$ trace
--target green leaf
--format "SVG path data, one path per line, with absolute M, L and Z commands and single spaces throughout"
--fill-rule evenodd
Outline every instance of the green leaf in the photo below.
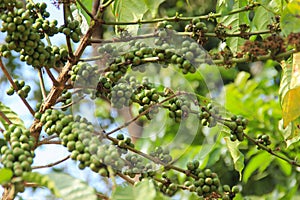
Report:
M 240 180 L 242 179 L 242 175 L 241 173 L 244 168 L 244 155 L 239 151 L 238 147 L 240 143 L 241 142 L 237 142 L 239 141 L 232 142 L 229 137 L 224 137 L 224 139 L 226 143 L 228 149 L 233 160 L 235 169 L 236 170 L 239 172 L 240 176 Z
M 90 19 L 90 17 L 84 10 L 80 5 L 81 4 L 77 4 L 77 7 L 79 11 L 77 12 L 81 13 L 84 17 L 86 19 L 82 21 L 86 21 L 89 25 Z M 92 9 L 93 1 L 89 0 L 81 0 L 82 4 L 84 5 L 87 10 L 92 11 Z
M 13 112 L 10 108 L 6 106 L 1 102 L 0 103 L 0 110 L 12 123 L 17 125 L 21 127 L 21 128 L 25 128 L 24 123 L 18 116 L 15 112 Z M 1 117 L 0 116 L 0 121 L 6 130 L 8 128 L 9 124 Z
M 152 200 L 157 199 L 157 200 L 161 199 L 165 199 L 158 193 L 160 192 L 157 193 L 154 185 L 152 180 L 148 180 L 146 179 L 140 182 L 139 182 L 133 186 L 127 185 L 126 186 L 118 185 L 114 191 L 113 191 L 111 199 L 116 200 Z
M 300 116 L 300 105 L 298 100 L 300 99 L 300 53 L 295 53 L 293 56 L 293 64 L 291 68 L 289 64 L 282 63 L 283 73 L 282 78 L 279 89 L 280 101 L 282 108 L 283 128 L 284 128 L 291 122 L 296 119 Z
M 290 176 L 292 172 L 292 165 L 285 161 L 279 158 L 276 158 L 276 161 L 279 166 L 281 170 L 286 176 Z
M 254 31 L 264 30 L 268 30 L 268 25 L 272 23 L 275 15 L 271 12 L 263 7 L 259 7 L 255 9 L 254 15 L 253 19 L 251 23 L 251 30 Z M 265 38 L 271 34 L 261 34 L 260 36 L 263 38 Z
M 298 190 L 298 185 L 295 185 L 294 187 L 288 190 L 289 192 L 287 193 L 281 198 L 278 200 L 289 200 L 298 199 L 299 197 L 298 198 L 295 196 Z
M 218 0 L 217 3 L 216 9 L 218 13 L 221 13 L 223 17 L 225 15 L 233 9 L 234 4 L 234 0 Z
M 299 141 L 300 139 L 300 128 L 299 130 L 300 124 L 300 118 L 297 118 L 297 119 L 293 121 L 286 126 L 286 128 L 283 128 L 283 120 L 280 120 L 279 123 L 279 129 L 282 133 L 287 146 L 288 147 L 292 144 Z
M 39 186 L 41 187 L 45 187 L 49 189 L 56 197 L 60 197 L 61 195 L 59 193 L 58 189 L 56 187 L 55 183 L 50 179 L 48 175 L 43 175 L 36 172 L 24 172 L 22 177 L 23 177 L 24 180 L 28 182 L 33 182 Z
M 261 3 L 262 6 L 267 9 L 271 12 L 274 12 L 274 14 L 280 14 L 283 10 L 286 5 L 286 1 L 284 0 L 260 0 L 257 2 Z
M 166 0 L 154 0 L 156 1 L 150 0 L 144 0 L 144 1 L 152 15 L 153 18 L 156 17 L 158 10 L 158 6 L 159 8 L 160 4 L 164 2 Z
M 236 86 L 240 88 L 244 88 L 247 82 L 251 75 L 248 73 L 243 71 L 239 73 L 236 78 L 234 82 Z
M 254 171 L 258 169 L 261 174 L 269 165 L 273 160 L 273 156 L 272 158 L 267 152 L 264 151 L 254 156 L 249 162 L 246 166 L 243 175 L 243 182 L 245 182 L 246 183 Z
M 10 181 L 13 175 L 13 172 L 9 169 L 5 168 L 1 168 L 0 171 L 0 184 L 2 184 L 6 183 Z
M 289 2 L 283 11 L 281 15 L 281 18 L 280 23 L 281 29 L 285 36 L 286 36 L 292 32 L 300 32 L 300 25 L 299 27 L 300 19 L 300 0 L 293 0 Z
M 221 23 L 227 27 L 231 27 L 231 29 L 230 30 L 226 30 L 227 33 L 231 33 L 231 34 L 240 32 L 239 29 L 241 24 L 250 24 L 250 21 L 248 15 L 249 15 L 249 11 L 245 12 L 241 12 L 231 15 L 226 15 L 219 18 L 217 20 L 218 23 Z M 226 43 L 227 45 L 231 50 L 234 54 L 239 50 L 240 50 L 240 46 L 244 45 L 245 40 L 239 37 L 230 37 L 226 39 Z M 238 1 L 234 1 L 234 6 L 233 4 L 232 9 L 237 9 L 243 7 L 247 5 L 247 1 L 241 0 L 236 0 Z M 222 13 L 222 10 L 227 9 L 227 5 L 226 3 L 222 3 L 217 6 L 217 11 L 221 11 Z M 223 2 L 231 2 L 229 1 L 220 1 Z
M 149 10 L 147 6 L 144 1 L 145 0 L 115 0 L 114 4 L 113 5 L 113 10 L 112 10 L 116 20 L 118 22 L 122 21 L 123 22 L 133 21 L 142 20 L 143 17 L 145 13 Z M 138 29 L 139 25 L 132 25 L 130 26 L 126 26 L 126 29 L 133 34 L 136 34 Z
M 77 200 L 97 200 L 97 198 L 96 191 L 91 187 L 81 180 L 75 178 L 69 175 L 62 173 L 52 173 L 48 175 L 49 179 L 53 181 L 56 188 L 60 196 L 63 200 L 70 200 L 68 199 Z

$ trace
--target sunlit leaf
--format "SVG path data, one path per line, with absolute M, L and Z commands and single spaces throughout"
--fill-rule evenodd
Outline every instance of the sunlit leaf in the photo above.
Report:
M 291 122 L 300 116 L 300 104 L 298 100 L 300 99 L 300 53 L 298 53 L 293 55 L 293 64 L 291 68 L 288 64 L 282 63 L 283 73 L 279 91 L 281 104 L 282 108 L 283 126 L 284 128 Z
M 285 161 L 279 158 L 276 158 L 276 161 L 279 166 L 281 170 L 286 176 L 290 176 L 292 172 L 292 165 Z
M 13 173 L 10 169 L 2 168 L 0 170 L 0 184 L 2 184 L 6 183 L 11 180 L 11 179 L 13 175 Z
M 76 12 L 78 12 L 83 16 L 84 16 L 83 22 L 85 22 L 89 23 L 90 21 L 90 17 L 79 4 L 77 4 L 77 8 L 80 10 Z M 94 1 L 88 0 L 81 0 L 82 4 L 84 5 L 86 9 L 90 11 L 92 10 L 93 2 Z
M 36 184 L 40 187 L 45 187 L 49 189 L 56 197 L 60 197 L 62 195 L 60 195 L 58 190 L 54 182 L 50 179 L 48 175 L 38 174 L 40 173 L 34 172 L 24 172 L 23 175 L 23 179 L 28 182 L 32 182 Z
M 118 185 L 114 191 L 113 192 L 111 198 L 113 200 L 152 200 L 167 199 L 169 198 L 164 198 L 160 193 L 156 191 L 153 181 L 145 179 L 134 186 L 129 185 L 123 186 L 125 185 Z
M 13 112 L 10 108 L 6 106 L 1 102 L 0 103 L 0 110 L 12 123 L 24 128 L 24 123 L 15 112 Z M 9 124 L 1 117 L 0 116 L 0 121 L 6 130 L 8 128 Z
M 293 0 L 289 2 L 283 11 L 281 15 L 280 25 L 281 27 L 282 32 L 286 35 L 287 35 L 292 32 L 299 32 L 300 30 L 300 25 L 299 27 L 300 19 L 300 0 Z
M 286 127 L 287 128 L 283 128 L 283 120 L 280 120 L 279 125 L 279 129 L 282 133 L 287 146 L 288 147 L 292 144 L 299 141 L 300 139 L 300 118 L 297 118 L 297 119 L 289 123 Z
M 252 158 L 251 159 L 247 164 L 244 171 L 243 176 L 243 182 L 245 182 L 246 183 L 255 170 L 257 170 L 258 169 L 260 173 L 264 171 L 270 164 L 273 160 L 273 158 L 266 152 L 264 151 L 256 155 Z
M 280 14 L 283 10 L 286 5 L 287 4 L 285 0 L 260 0 L 257 2 L 261 3 L 262 6 L 266 8 L 271 12 L 274 12 L 274 14 Z
M 164 2 L 166 0 L 155 0 L 157 1 L 149 0 L 144 0 L 144 1 L 152 15 L 153 18 L 156 17 L 158 10 L 158 6 L 159 8 L 160 4 Z
M 76 200 L 88 200 L 86 199 L 93 200 L 97 200 L 97 198 L 96 191 L 86 183 L 69 175 L 62 173 L 52 173 L 48 175 L 50 179 L 54 182 L 55 186 L 55 188 L 57 188 L 59 194 L 63 200 L 71 200 L 69 199 Z
M 145 3 L 144 0 L 115 0 L 113 6 L 113 13 L 117 22 L 121 21 L 125 22 L 132 21 L 142 20 L 144 15 L 149 9 Z M 132 34 L 136 34 L 139 27 L 139 25 L 129 25 L 131 26 L 126 26 L 126 30 L 128 30 Z
M 226 143 L 228 149 L 233 160 L 234 166 L 236 171 L 237 170 L 239 172 L 240 176 L 240 181 L 242 178 L 242 173 L 241 173 L 244 168 L 244 155 L 239 151 L 238 147 L 240 143 L 241 142 L 237 142 L 239 141 L 232 142 L 229 137 L 224 137 L 224 139 Z

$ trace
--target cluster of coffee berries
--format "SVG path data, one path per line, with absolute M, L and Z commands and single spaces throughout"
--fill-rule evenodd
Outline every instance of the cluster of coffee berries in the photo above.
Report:
M 31 89 L 32 88 L 28 85 L 25 85 L 25 81 L 23 80 L 14 80 L 15 85 L 16 83 L 17 88 L 17 92 L 19 96 L 23 98 L 27 98 L 28 95 Z M 6 90 L 7 95 L 11 96 L 12 95 L 13 95 L 15 91 L 13 86 L 9 86 L 11 87 Z
M 236 195 L 236 194 L 240 192 L 240 188 L 237 186 L 233 186 L 231 189 L 229 185 L 223 185 L 222 190 L 223 188 L 222 200 L 232 200 Z
M 149 156 L 150 154 L 150 156 L 158 158 L 158 159 L 164 163 L 168 163 L 172 161 L 172 156 L 170 154 L 169 150 L 165 148 L 164 150 L 163 148 L 159 146 L 160 147 L 156 147 L 154 151 L 150 152 Z
M 71 154 L 71 158 L 80 162 L 78 166 L 80 169 L 84 169 L 86 167 L 90 167 L 93 171 L 98 173 L 103 176 L 108 176 L 107 166 L 111 166 L 115 170 L 121 170 L 124 165 L 124 162 L 121 158 L 121 153 L 118 147 L 114 145 L 105 143 L 100 140 L 98 136 L 94 134 L 94 129 L 93 125 L 84 118 L 78 116 L 74 117 L 71 115 L 64 115 L 61 111 L 48 109 L 41 116 L 40 120 L 44 125 L 45 132 L 49 135 L 56 133 L 61 140 L 62 144 L 66 147 Z
M 230 137 L 231 141 L 237 141 L 235 140 L 243 141 L 244 139 L 244 130 L 245 130 L 248 123 L 248 122 L 249 121 L 241 116 L 239 116 L 234 115 L 231 117 L 231 121 L 224 121 L 223 124 L 228 127 L 231 130 L 230 134 L 231 133 Z
M 40 18 L 44 19 L 49 17 L 50 15 L 50 13 L 46 10 L 47 8 L 47 4 L 45 2 L 39 3 L 34 4 L 29 2 L 29 3 L 26 4 L 26 9 L 30 11 L 30 14 L 32 18 L 36 20 L 36 19 Z
M 13 7 L 22 8 L 23 6 L 23 2 L 20 0 L 2 0 L 0 3 L 0 14 L 3 14 L 5 10 L 9 10 L 15 8 Z
M 106 45 L 101 46 L 98 48 L 98 52 L 99 54 L 104 56 L 107 60 L 108 57 L 108 62 L 113 61 L 113 58 L 118 56 L 121 51 L 122 53 L 122 51 L 121 47 L 114 45 L 108 44 L 104 44 Z M 117 57 L 116 59 L 118 59 Z
M 31 3 L 26 4 L 26 11 L 20 3 L 16 3 L 14 8 L 5 11 L 1 17 L 2 21 L 2 26 L 1 31 L 7 33 L 5 40 L 6 44 L 1 45 L 0 49 L 2 56 L 7 57 L 11 56 L 10 51 L 13 50 L 20 53 L 20 60 L 34 67 L 43 67 L 41 66 L 49 67 L 60 66 L 67 61 L 68 52 L 63 48 L 54 47 L 50 46 L 46 46 L 41 39 L 45 37 L 45 34 L 53 35 L 57 33 L 57 21 L 50 22 L 43 18 L 49 17 L 49 13 L 46 10 L 47 5 L 44 3 L 31 4 Z
M 213 127 L 217 125 L 218 119 L 222 117 L 220 116 L 219 112 L 219 109 L 215 106 L 212 104 L 210 103 L 206 106 L 202 106 L 199 108 L 201 108 L 198 115 L 199 119 L 200 119 L 203 126 Z
M 18 125 L 11 124 L 8 128 L 3 134 L 6 141 L 9 141 L 9 146 L 5 145 L 1 147 L 1 153 L 2 157 L 1 161 L 5 168 L 12 169 L 14 177 L 22 177 L 23 172 L 31 171 L 31 165 L 33 162 L 34 154 L 33 150 L 35 143 L 34 138 L 30 136 L 30 132 L 23 128 L 16 126 Z M 22 182 L 22 179 L 18 179 L 18 181 L 14 183 L 18 192 L 24 192 L 24 186 Z
M 186 25 L 185 30 L 187 32 L 192 32 L 192 33 L 191 37 L 197 41 L 198 43 L 202 45 L 208 41 L 207 37 L 205 37 L 205 34 L 208 30 L 206 25 L 203 21 L 202 23 L 199 18 L 195 18 L 189 23 L 191 24 Z
M 144 87 L 134 98 L 134 102 L 136 102 L 141 106 L 143 106 L 139 109 L 139 113 L 141 113 L 147 110 L 150 112 L 147 112 L 145 116 L 146 116 L 148 120 L 153 119 L 154 115 L 158 113 L 159 112 L 158 107 L 154 106 L 153 105 L 157 104 L 160 96 L 155 88 L 148 87 Z M 145 86 L 145 84 L 142 85 Z M 152 106 L 151 108 L 149 107 Z
M 95 88 L 98 82 L 99 78 L 97 71 L 98 71 L 98 66 L 96 65 L 92 65 L 88 63 L 84 62 L 78 62 L 77 65 L 74 65 L 69 73 L 69 75 L 70 75 L 75 87 L 77 87 L 82 88 L 85 93 L 89 91 L 90 91 L 91 87 L 94 87 L 91 89 L 97 89 Z
M 134 148 L 134 144 L 132 142 L 131 138 L 127 137 L 125 138 L 123 134 L 118 134 L 116 138 L 119 140 L 117 144 L 121 149 L 125 147 L 125 145 L 130 146 L 132 148 Z M 124 153 L 126 152 L 121 152 Z
M 126 162 L 127 166 L 125 170 L 124 169 L 124 174 L 129 176 L 129 177 L 133 178 L 137 175 L 140 175 L 139 178 L 141 180 L 144 178 L 149 177 L 153 177 L 155 174 L 155 172 L 151 163 L 145 163 L 145 158 L 144 160 L 141 156 L 133 154 L 127 154 L 125 157 Z
M 179 122 L 183 119 L 187 118 L 189 114 L 190 110 L 191 103 L 188 100 L 188 99 L 181 97 L 177 97 L 172 99 L 169 101 L 169 108 L 168 106 L 169 112 L 169 117 L 174 119 L 176 121 L 174 122 Z
M 193 46 L 199 46 L 195 43 L 191 43 L 194 45 L 192 45 L 188 48 L 189 47 L 183 47 L 180 53 L 184 56 L 180 56 L 176 54 L 172 55 L 171 60 L 170 58 L 171 63 L 176 65 L 179 69 L 181 69 L 183 74 L 187 74 L 188 72 L 193 73 L 197 72 L 195 67 L 192 63 L 192 60 L 196 57 L 194 53 L 195 53 L 194 51 L 190 51 L 190 48 L 193 48 Z M 192 44 L 187 40 L 182 43 L 184 45 L 186 45 L 188 43 Z
M 96 91 L 96 96 L 99 97 L 107 97 L 109 94 L 111 90 L 112 86 L 112 82 L 108 78 L 104 76 L 100 76 L 99 81 L 97 84 Z
M 69 107 L 72 102 L 72 93 L 65 89 L 64 91 L 63 89 L 63 92 L 59 101 L 62 103 L 62 110 L 65 111 L 66 111 L 68 107 L 68 105 Z
M 269 136 L 265 134 L 259 134 L 257 137 L 256 142 L 265 146 L 267 146 L 271 144 L 271 141 Z
M 178 177 L 174 174 L 167 174 L 167 172 L 162 172 L 162 181 L 157 183 L 157 185 L 160 190 L 160 191 L 169 196 L 174 196 L 178 190 L 179 189 L 178 182 Z
M 173 26 L 166 21 L 162 21 L 164 22 L 159 22 L 157 25 L 157 31 L 158 31 L 157 33 L 160 40 L 162 41 L 166 39 L 167 39 L 168 35 L 172 32 L 170 31 L 173 30 Z
M 219 193 L 220 180 L 219 179 L 217 174 L 211 171 L 211 169 L 206 168 L 208 169 L 200 170 L 199 167 L 199 161 L 195 160 L 194 161 L 190 161 L 186 164 L 187 168 L 195 177 L 193 178 L 189 177 L 184 183 L 184 184 L 188 189 L 189 191 L 194 192 L 199 196 L 203 196 L 205 197 L 210 196 L 210 195 L 215 193 Z
M 76 43 L 80 41 L 80 35 L 82 34 L 81 31 L 80 26 L 80 22 L 76 20 L 71 21 L 69 20 L 66 24 L 60 27 L 58 31 L 66 35 L 67 36 L 69 36 L 72 40 L 72 41 Z
M 217 37 L 222 41 L 225 41 L 227 35 L 226 30 L 227 32 L 227 27 L 222 24 L 223 23 L 219 23 L 217 24 L 216 25 L 214 31 L 215 32 Z
M 133 89 L 128 82 L 124 80 L 125 81 L 119 81 L 116 85 L 112 87 L 111 92 L 109 96 L 111 100 L 112 106 L 116 108 L 122 108 L 123 106 L 128 107 L 130 104 L 131 106 L 132 100 L 131 100 L 133 93 Z

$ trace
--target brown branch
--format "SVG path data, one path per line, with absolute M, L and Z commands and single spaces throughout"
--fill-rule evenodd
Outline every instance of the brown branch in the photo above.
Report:
M 70 60 L 68 60 L 66 64 L 60 73 L 58 78 L 57 81 L 57 85 L 53 85 L 44 103 L 41 107 L 39 111 L 41 113 L 42 113 L 47 109 L 52 107 L 56 102 L 56 101 L 62 93 L 65 87 L 66 83 L 69 79 L 70 77 L 69 72 L 74 64 L 76 64 L 83 53 L 89 42 L 89 39 L 92 35 L 94 28 L 99 25 L 98 24 L 97 22 L 92 22 L 87 32 L 83 37 L 80 42 L 78 47 L 74 53 L 74 57 Z M 37 119 L 36 118 L 30 129 L 31 134 L 33 135 L 36 140 L 37 141 L 38 141 L 40 133 L 42 129 L 42 125 L 44 125 Z
M 292 160 L 288 158 L 283 156 L 276 153 L 270 148 L 269 148 L 262 144 L 257 141 L 246 134 L 244 133 L 243 135 L 251 142 L 253 143 L 260 148 L 266 151 L 270 154 L 289 163 L 290 164 L 295 166 L 300 167 L 300 162 L 299 164 L 296 160 Z
M 116 175 L 117 175 L 123 179 L 127 182 L 131 184 L 132 185 L 134 185 L 135 181 L 130 178 L 127 176 L 119 172 L 117 172 Z
M 100 23 L 102 23 L 105 25 L 130 25 L 147 24 L 160 22 L 165 21 L 177 22 L 180 21 L 190 21 L 196 18 L 204 20 L 213 19 L 223 16 L 222 15 L 221 13 L 210 13 L 210 14 L 198 16 L 190 17 L 181 17 L 177 15 L 173 17 L 160 18 L 148 20 L 140 20 L 128 22 L 104 22 L 100 21 Z M 231 11 L 226 14 L 227 16 L 242 12 L 248 11 L 253 9 L 256 7 L 261 6 L 261 4 L 256 2 L 253 3 L 237 9 Z
M 45 165 L 39 166 L 33 166 L 32 169 L 36 169 L 45 168 L 51 167 L 59 164 L 69 159 L 70 157 L 70 155 L 56 162 Z
M 14 82 L 12 78 L 4 65 L 1 58 L 0 59 L 0 66 L 4 74 L 9 81 L 10 83 L 13 87 L 15 91 L 18 91 L 18 87 L 17 86 Z M 21 97 L 19 94 L 19 96 L 25 105 L 28 109 L 30 113 L 34 116 L 35 112 L 24 97 Z
M 44 101 L 46 98 L 47 94 L 46 93 L 45 86 L 42 73 L 41 69 L 39 67 L 38 72 L 39 80 L 42 94 Z
M 101 198 L 103 200 L 110 200 L 108 199 L 110 198 L 105 195 L 101 193 L 97 192 L 96 194 L 98 198 Z
M 58 81 L 56 80 L 54 76 L 50 70 L 51 69 L 45 68 L 48 75 L 53 83 L 53 85 L 59 85 Z
M 7 119 L 7 117 L 1 110 L 0 112 L 0 117 L 4 119 L 6 123 L 7 121 L 8 124 L 12 124 L 12 123 L 8 117 Z

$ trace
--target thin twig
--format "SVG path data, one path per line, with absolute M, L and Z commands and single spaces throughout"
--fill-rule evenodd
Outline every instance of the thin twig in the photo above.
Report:
M 63 12 L 64 20 L 64 24 L 66 27 L 68 23 L 67 14 L 67 10 L 70 11 L 69 7 L 67 7 L 71 4 L 67 3 L 64 3 L 63 6 Z M 73 56 L 73 52 L 71 44 L 71 40 L 69 35 L 66 35 L 66 42 L 68 51 L 70 58 L 73 58 L 74 54 Z
M 68 155 L 68 156 L 56 162 L 45 165 L 39 166 L 33 166 L 32 169 L 33 169 L 48 168 L 54 166 L 63 162 L 69 159 L 70 157 L 70 155 Z
M 114 0 L 108 0 L 105 4 L 101 5 L 100 9 L 103 10 L 108 7 L 108 6 L 114 2 Z
M 7 117 L 1 110 L 0 112 L 0 117 L 2 117 L 5 121 L 6 122 L 9 124 L 13 124 L 12 123 L 8 117 L 7 119 Z
M 53 83 L 53 85 L 57 86 L 58 85 L 59 85 L 58 81 L 56 80 L 54 76 L 50 70 L 51 69 L 45 68 L 48 75 Z
M 17 86 L 14 82 L 12 78 L 4 65 L 1 58 L 0 59 L 0 66 L 4 74 L 10 83 L 13 87 L 15 91 L 18 91 L 18 87 Z M 28 109 L 30 113 L 34 116 L 35 112 L 24 97 L 21 97 L 19 94 L 19 96 L 25 105 Z
M 132 185 L 134 185 L 135 181 L 123 174 L 119 172 L 117 172 L 116 175 L 117 175 L 123 179 L 127 182 L 131 184 Z
M 273 155 L 287 162 L 292 165 L 299 167 L 300 167 L 300 163 L 297 163 L 297 161 L 289 159 L 290 158 L 285 157 L 274 152 L 273 150 L 258 142 L 257 141 L 246 134 L 244 133 L 243 135 L 251 142 L 258 146 L 260 148 L 266 151 L 272 155 Z
M 103 21 L 99 22 L 102 23 L 105 25 L 129 25 L 144 24 L 155 23 L 163 21 L 171 21 L 175 22 L 182 21 L 190 21 L 195 18 L 204 20 L 213 19 L 223 16 L 222 15 L 221 13 L 214 13 L 216 14 L 211 13 L 211 14 L 204 15 L 191 17 L 181 17 L 177 15 L 173 17 L 161 18 L 154 19 L 148 20 L 140 20 L 128 22 L 101 22 Z M 227 13 L 227 16 L 241 12 L 248 11 L 253 9 L 256 7 L 260 6 L 260 3 L 255 2 L 251 4 L 244 7 L 233 10 L 232 11 Z
M 107 133 L 106 134 L 106 135 L 110 135 L 126 127 L 138 119 L 142 116 L 148 113 L 153 107 L 157 107 L 164 103 L 164 102 L 168 101 L 173 98 L 177 96 L 179 96 L 187 93 L 183 92 L 177 92 L 177 93 L 170 96 L 158 103 L 150 105 L 149 108 L 142 112 L 138 115 L 130 120 L 126 122 L 122 125 Z
M 42 141 L 38 143 L 38 147 L 39 146 L 46 144 L 54 144 L 61 145 L 61 141 Z
M 90 39 L 89 42 L 92 43 L 104 43 L 102 44 L 108 43 L 112 43 L 125 42 L 138 39 L 145 39 L 155 37 L 159 36 L 158 35 L 158 33 L 149 33 L 151 34 L 146 34 L 138 36 L 122 38 L 114 38 L 109 40 L 107 39 Z
M 87 96 L 85 95 L 83 96 L 81 96 L 78 100 L 70 102 L 69 104 L 61 106 L 55 107 L 53 106 L 50 108 L 55 109 L 62 109 L 67 108 L 79 102 Z
M 45 100 L 47 95 L 46 92 L 45 86 L 43 78 L 42 72 L 40 68 L 38 68 L 38 73 L 40 85 L 41 90 L 44 101 Z
M 101 193 L 97 192 L 96 194 L 98 198 L 101 198 L 103 200 L 110 200 L 108 199 L 110 198 L 105 195 Z

